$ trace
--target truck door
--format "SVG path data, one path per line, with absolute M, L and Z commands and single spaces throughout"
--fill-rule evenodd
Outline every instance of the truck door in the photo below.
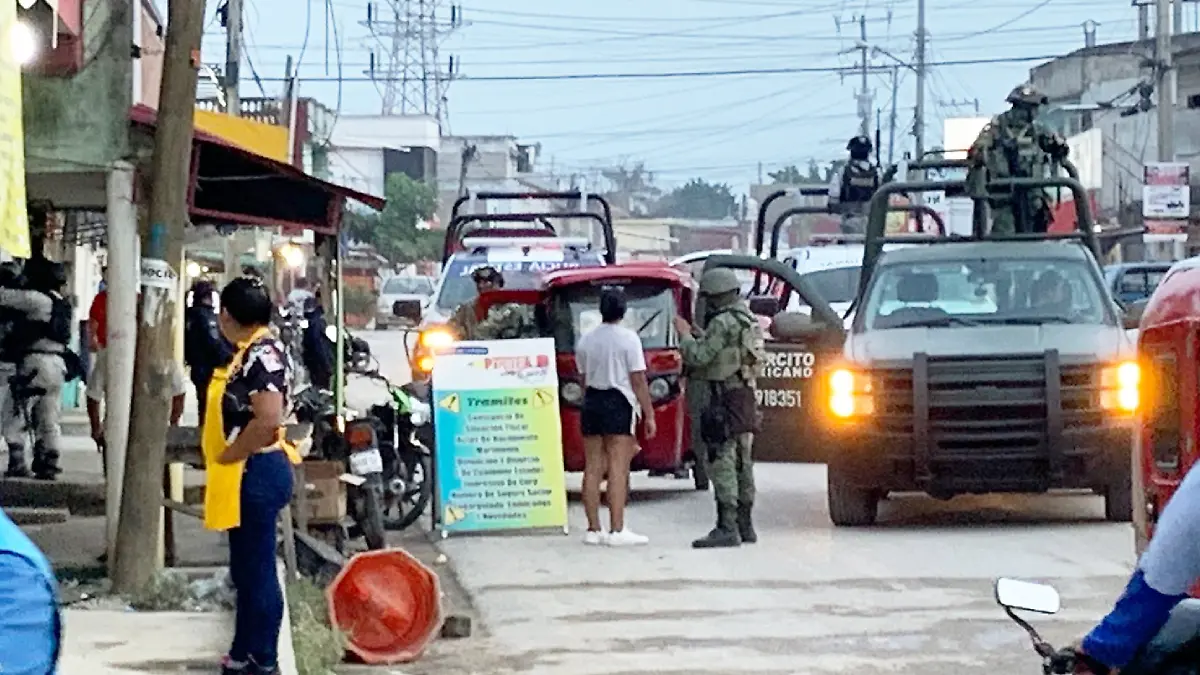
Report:
M 755 461 L 808 463 L 823 462 L 821 432 L 826 426 L 823 422 L 822 372 L 841 355 L 844 337 L 841 317 L 786 263 L 749 256 L 715 255 L 706 260 L 705 270 L 720 267 L 761 272 L 767 283 L 770 294 L 746 298 L 751 309 L 765 326 L 767 358 L 758 371 L 757 394 L 762 420 L 761 430 L 754 441 Z M 771 321 L 792 303 L 810 307 L 811 331 L 783 339 L 770 333 Z M 697 309 L 697 319 L 702 322 L 703 312 L 700 299 Z

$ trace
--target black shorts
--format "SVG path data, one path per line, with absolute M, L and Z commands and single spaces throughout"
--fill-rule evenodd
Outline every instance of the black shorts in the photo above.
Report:
M 619 389 L 596 389 L 589 386 L 585 392 L 581 417 L 582 436 L 601 436 L 634 435 L 634 411 L 628 400 Z

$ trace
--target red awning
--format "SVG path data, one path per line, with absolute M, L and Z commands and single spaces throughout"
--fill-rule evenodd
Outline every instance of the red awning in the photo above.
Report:
M 195 130 L 189 205 L 194 223 L 225 223 L 310 229 L 332 233 L 340 224 L 341 206 L 346 199 L 356 200 L 376 210 L 382 210 L 387 200 L 318 179 L 293 166 L 251 152 L 214 135 Z M 157 112 L 148 106 L 138 105 L 131 109 L 130 118 L 134 125 L 150 131 L 156 127 Z

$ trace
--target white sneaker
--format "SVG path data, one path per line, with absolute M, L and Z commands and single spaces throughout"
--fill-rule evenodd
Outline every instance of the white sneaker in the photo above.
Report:
M 607 541 L 607 534 L 602 531 L 593 531 L 589 530 L 584 534 L 583 542 L 587 545 L 604 545 Z
M 636 546 L 648 544 L 648 537 L 637 534 L 627 528 L 620 531 L 615 531 L 608 534 L 607 541 L 607 545 L 614 547 Z

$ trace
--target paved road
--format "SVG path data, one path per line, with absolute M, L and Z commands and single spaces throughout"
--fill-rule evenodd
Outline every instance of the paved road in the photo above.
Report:
M 571 503 L 571 535 L 461 536 L 443 545 L 478 610 L 488 636 L 460 643 L 442 643 L 429 657 L 401 672 L 573 675 L 808 673 L 960 675 L 965 669 L 1034 674 L 1041 667 L 1020 630 L 992 602 L 991 583 L 999 575 L 1035 578 L 1056 583 L 1063 595 L 1063 613 L 1037 622 L 1056 645 L 1074 638 L 1102 614 L 1121 587 L 1134 559 L 1131 527 L 1104 523 L 1101 499 L 1089 496 L 997 497 L 964 498 L 945 503 L 921 497 L 898 498 L 885 503 L 881 525 L 870 529 L 834 529 L 827 520 L 824 467 L 812 465 L 759 465 L 759 544 L 731 550 L 693 551 L 688 543 L 712 526 L 711 494 L 694 492 L 687 481 L 640 477 L 629 524 L 652 539 L 644 549 L 587 548 L 578 540 L 584 523 L 578 502 Z M 400 345 L 398 334 L 374 334 L 371 346 Z M 404 368 L 385 357 L 384 370 Z M 567 483 L 577 498 L 578 475 Z

